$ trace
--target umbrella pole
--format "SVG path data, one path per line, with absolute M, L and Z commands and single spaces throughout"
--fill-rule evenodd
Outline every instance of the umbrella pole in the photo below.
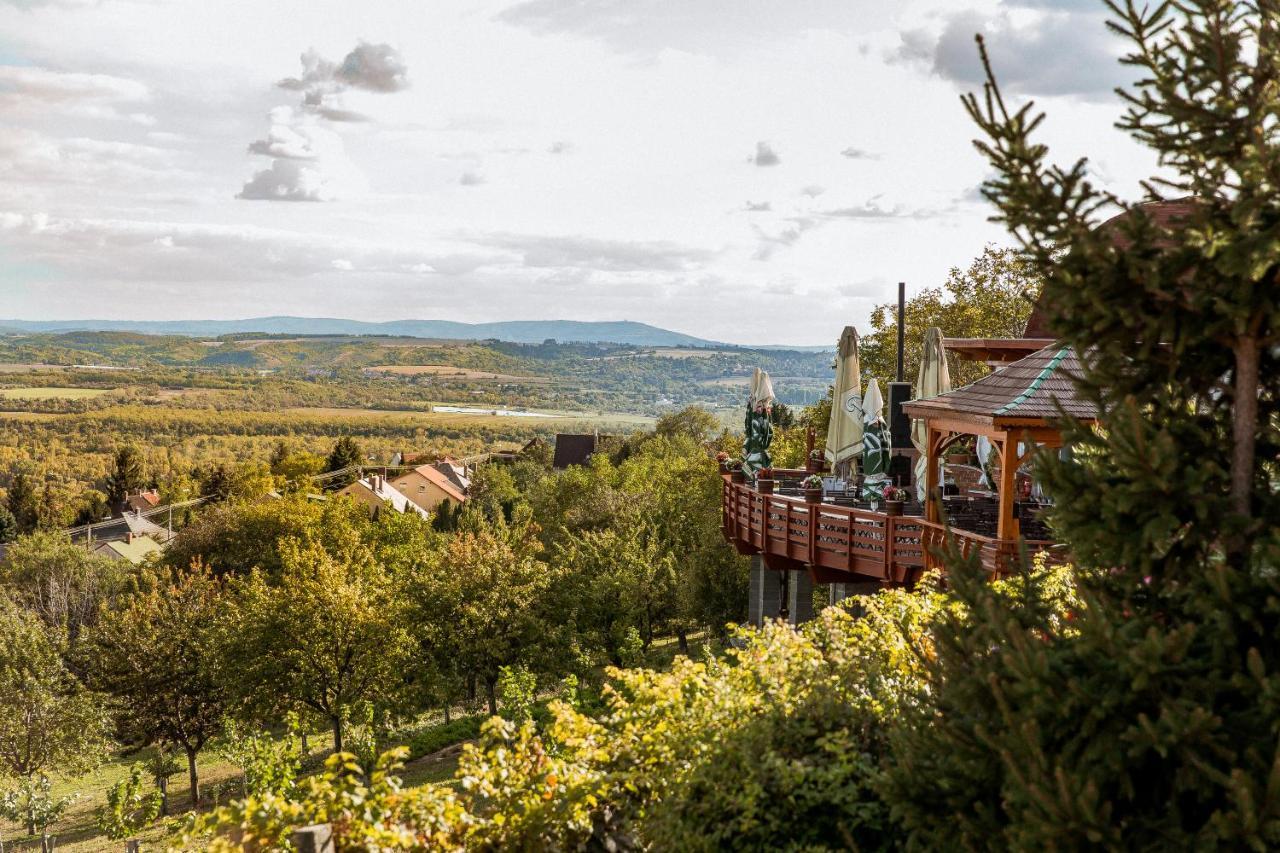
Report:
M 779 585 L 780 595 L 779 617 L 784 622 L 789 622 L 789 603 L 790 571 L 785 569 L 780 573 L 782 574 L 781 581 Z

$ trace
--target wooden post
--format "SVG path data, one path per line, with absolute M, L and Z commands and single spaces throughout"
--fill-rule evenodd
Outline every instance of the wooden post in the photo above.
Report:
M 1017 451 L 1017 443 L 1007 431 L 1002 438 L 1000 449 L 1001 467 L 998 491 L 999 492 L 997 538 L 1002 541 L 1017 538 L 1017 526 L 1013 514 L 1016 478 L 1019 458 Z
M 939 449 L 942 439 L 940 431 L 935 429 L 930 425 L 927 430 L 926 455 L 925 500 L 925 516 L 927 521 L 937 523 L 940 517 L 940 509 L 938 505 L 939 481 Z

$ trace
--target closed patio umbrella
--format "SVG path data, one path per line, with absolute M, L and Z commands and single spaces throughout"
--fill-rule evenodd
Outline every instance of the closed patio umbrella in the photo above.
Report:
M 862 450 L 864 424 L 863 417 L 858 334 L 853 326 L 845 326 L 838 344 L 835 382 L 833 388 L 832 410 L 826 439 L 825 456 L 832 470 L 839 476 L 847 477 L 853 460 Z
M 772 425 L 769 418 L 774 398 L 774 394 L 768 373 L 756 368 L 752 380 L 745 423 L 743 470 L 747 477 L 754 478 L 760 469 L 771 467 L 771 460 L 769 449 L 772 439 Z
M 943 336 L 941 328 L 931 327 L 926 331 L 923 351 L 913 397 L 918 400 L 927 399 L 952 390 L 949 369 L 942 343 Z M 920 454 L 915 469 L 916 493 L 918 500 L 924 501 L 925 495 L 928 432 L 924 419 L 914 419 L 912 426 L 912 443 Z
M 864 417 L 863 448 L 863 497 L 867 500 L 881 501 L 884 486 L 889 482 L 888 472 L 890 459 L 889 436 L 883 412 L 884 403 L 877 381 L 872 377 L 863 400 Z

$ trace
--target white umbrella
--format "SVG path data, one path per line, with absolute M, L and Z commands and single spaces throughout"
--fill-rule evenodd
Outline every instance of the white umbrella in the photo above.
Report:
M 951 382 L 948 365 L 942 343 L 943 336 L 940 327 L 931 327 L 926 331 L 922 357 L 919 367 L 915 391 L 915 400 L 926 399 L 951 391 Z M 927 457 L 927 427 L 923 419 L 915 419 L 912 426 L 912 441 L 919 454 L 915 468 L 916 490 L 917 497 L 921 502 L 926 498 L 925 492 Z
M 838 344 L 835 382 L 833 388 L 832 408 L 825 448 L 825 456 L 833 471 L 839 472 L 840 466 L 850 467 L 851 461 L 861 452 L 864 426 L 862 401 L 858 334 L 853 326 L 846 326 Z

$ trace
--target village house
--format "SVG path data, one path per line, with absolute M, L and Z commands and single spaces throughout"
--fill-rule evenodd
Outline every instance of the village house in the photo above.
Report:
M 367 506 L 372 517 L 388 505 L 397 512 L 416 514 L 423 518 L 430 518 L 430 509 L 410 499 L 395 487 L 382 474 L 371 474 L 340 490 L 337 495 L 350 497 Z
M 402 496 L 428 512 L 433 511 L 447 501 L 455 505 L 462 505 L 467 499 L 466 493 L 445 473 L 441 471 L 438 463 L 420 465 L 395 477 L 390 481 L 395 490 Z

